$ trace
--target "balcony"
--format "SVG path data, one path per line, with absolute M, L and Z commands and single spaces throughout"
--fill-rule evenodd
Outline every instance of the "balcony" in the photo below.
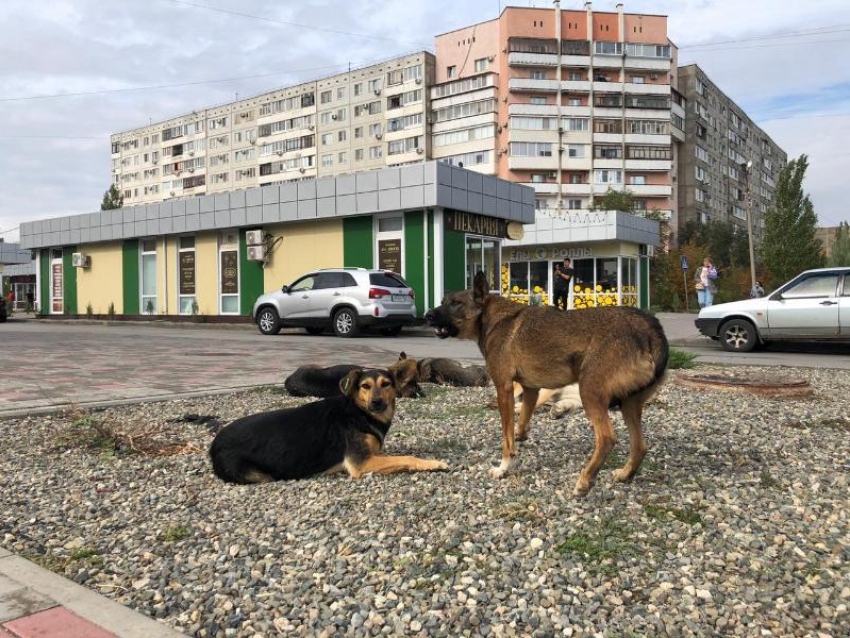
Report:
M 562 197 L 573 196 L 589 196 L 591 192 L 591 184 L 580 184 L 562 183 L 561 191 Z M 558 195 L 557 183 L 552 183 L 548 182 L 542 183 L 538 182 L 536 183 L 525 183 L 525 185 L 533 187 L 536 193 L 544 195 Z
M 509 78 L 509 91 L 520 92 L 526 91 L 540 93 L 556 93 L 558 88 L 558 81 L 553 79 L 513 78 Z M 562 91 L 580 92 L 590 92 L 590 81 L 561 81 L 561 87 Z
M 672 194 L 672 188 L 670 185 L 656 184 L 645 184 L 643 185 L 629 184 L 624 187 L 637 197 L 670 197 Z
M 672 170 L 672 160 L 642 159 L 627 159 L 625 165 L 626 170 L 641 171 L 659 171 L 666 172 Z
M 542 116 L 547 116 L 552 117 L 557 116 L 558 108 L 556 104 L 538 105 L 523 103 L 514 103 L 509 105 L 509 115 Z M 561 106 L 561 113 L 563 117 L 589 117 L 591 112 L 591 107 L 587 106 Z
M 646 83 L 642 84 L 638 83 L 625 83 L 625 91 L 627 94 L 644 95 L 669 95 L 671 92 L 671 88 L 669 84 L 652 84 Z
M 558 158 L 553 155 L 551 156 L 538 156 L 534 157 L 510 156 L 508 160 L 508 166 L 509 170 L 542 170 L 555 171 L 558 167 Z
M 611 158 L 597 158 L 594 162 L 594 168 L 599 169 L 611 169 L 618 170 L 623 168 L 623 158 L 617 158 L 615 159 Z
M 627 144 L 638 145 L 652 145 L 669 146 L 671 143 L 671 136 L 668 134 L 625 134 L 625 141 Z
M 557 58 L 556 54 L 544 53 L 511 52 L 508 56 L 508 64 L 515 67 L 528 66 L 553 67 L 557 66 Z M 590 57 L 579 55 L 562 55 L 561 60 L 562 66 L 579 67 L 588 67 L 590 63 Z

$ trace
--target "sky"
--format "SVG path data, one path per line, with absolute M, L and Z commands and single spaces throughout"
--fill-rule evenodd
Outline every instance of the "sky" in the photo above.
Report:
M 349 63 L 356 66 L 433 46 L 434 35 L 495 17 L 505 3 L 498 0 L 306 0 L 297 3 L 267 0 L 2 0 L 0 7 L 0 194 L 0 235 L 10 242 L 19 238 L 15 229 L 22 221 L 97 210 L 110 181 L 109 135 L 212 105 L 345 70 Z M 793 157 L 805 152 L 811 163 L 805 184 L 823 226 L 850 220 L 845 187 L 850 169 L 850 69 L 844 53 L 850 41 L 850 3 L 845 0 L 625 0 L 626 12 L 669 15 L 668 37 L 680 48 L 680 64 L 696 63 Z M 614 0 L 595 0 L 594 10 L 614 11 Z M 523 6 L 552 7 L 551 1 L 508 3 Z M 561 0 L 563 9 L 582 8 L 584 2 Z

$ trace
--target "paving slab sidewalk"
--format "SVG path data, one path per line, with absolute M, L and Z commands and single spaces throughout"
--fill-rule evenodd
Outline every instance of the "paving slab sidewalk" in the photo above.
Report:
M 178 638 L 183 635 L 162 623 L 147 617 L 66 579 L 0 547 L 0 638 Z

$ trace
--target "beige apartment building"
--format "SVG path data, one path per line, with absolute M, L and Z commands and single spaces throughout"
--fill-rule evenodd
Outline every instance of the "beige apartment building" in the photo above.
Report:
M 135 205 L 277 183 L 420 162 L 430 156 L 430 142 L 426 129 L 429 110 L 429 87 L 433 82 L 435 67 L 434 56 L 426 51 L 414 54 L 191 113 L 111 136 L 112 181 L 124 195 L 125 205 Z
M 686 138 L 680 150 L 679 177 L 678 228 L 680 232 L 688 222 L 704 224 L 714 221 L 730 222 L 742 232 L 747 232 L 748 192 L 751 199 L 754 241 L 757 245 L 763 236 L 766 213 L 774 201 L 776 184 L 780 173 L 787 163 L 787 154 L 728 96 L 714 84 L 700 67 L 696 64 L 680 67 L 678 71 L 680 89 L 687 99 Z

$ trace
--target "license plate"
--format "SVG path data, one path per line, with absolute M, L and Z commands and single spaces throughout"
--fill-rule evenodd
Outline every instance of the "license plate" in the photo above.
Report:
M 395 302 L 405 302 L 409 300 L 409 297 L 404 295 L 392 295 L 392 301 Z

